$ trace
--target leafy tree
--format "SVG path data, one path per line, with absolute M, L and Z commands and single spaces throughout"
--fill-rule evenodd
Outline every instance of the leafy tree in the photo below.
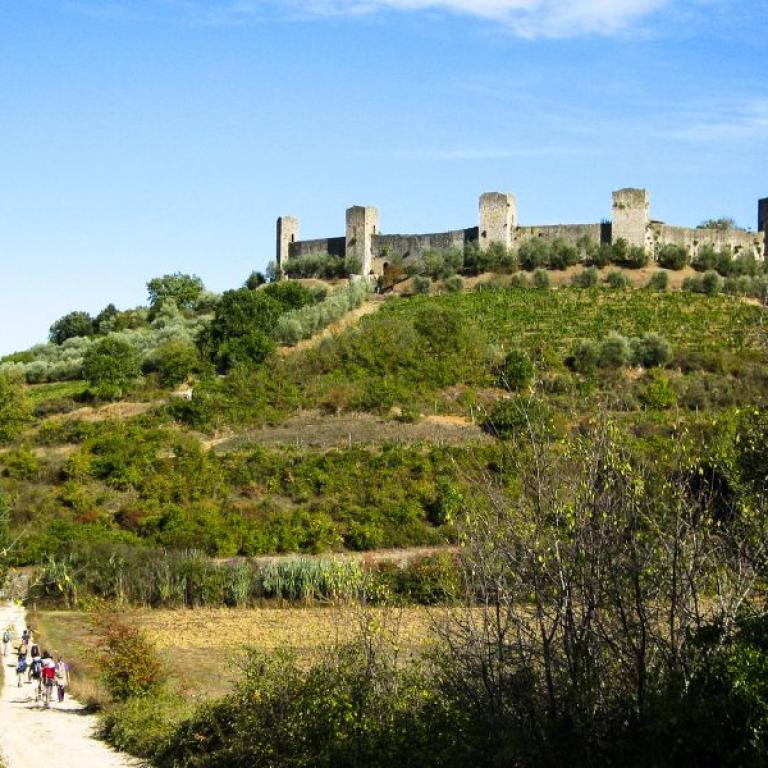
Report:
M 549 267 L 552 269 L 565 269 L 576 264 L 579 260 L 579 252 L 576 246 L 561 238 L 556 238 L 551 244 L 549 260 Z
M 150 304 L 153 309 L 169 299 L 175 302 L 179 308 L 189 310 L 194 308 L 197 300 L 204 290 L 203 282 L 198 276 L 178 272 L 161 276 L 163 277 L 154 278 L 147 283 L 148 296 Z
M 547 268 L 550 263 L 551 249 L 550 244 L 541 238 L 533 238 L 524 242 L 519 249 L 518 255 L 521 266 L 525 269 L 530 271 L 539 268 Z
M 141 375 L 140 358 L 135 348 L 127 342 L 112 336 L 108 336 L 90 347 L 84 356 L 83 365 L 84 376 L 98 397 L 104 399 L 117 399 L 123 396 Z
M 688 250 L 685 246 L 668 243 L 662 246 L 658 254 L 658 261 L 661 266 L 667 269 L 678 270 L 682 269 L 690 262 L 690 255 Z
M 0 373 L 0 443 L 9 442 L 21 432 L 31 415 L 31 407 L 21 375 L 10 373 Z
M 252 271 L 249 276 L 244 283 L 244 287 L 252 290 L 256 289 L 267 282 L 264 274 L 260 272 L 256 271 Z
M 729 217 L 720 217 L 722 218 L 708 219 L 699 224 L 697 228 L 700 229 L 710 229 L 722 231 L 729 231 L 737 228 L 735 220 Z
M 235 363 L 256 364 L 263 362 L 274 350 L 275 345 L 271 335 L 279 317 L 285 310 L 285 305 L 265 290 L 253 291 L 245 288 L 225 292 L 216 308 L 214 318 L 210 326 L 200 337 L 199 343 L 202 353 L 216 364 L 220 372 L 227 372 Z M 273 284 L 275 288 L 286 283 L 282 282 Z
M 286 280 L 278 283 L 267 285 L 263 290 L 265 294 L 279 302 L 282 306 L 284 311 L 294 310 L 314 303 L 315 299 L 311 290 L 305 286 L 294 281 Z
M 111 303 L 97 314 L 93 321 L 93 325 L 96 332 L 101 334 L 105 334 L 113 330 L 118 330 L 115 326 L 115 321 L 120 314 L 115 305 Z
M 718 254 L 713 245 L 707 244 L 699 249 L 692 261 L 692 267 L 698 271 L 704 271 L 716 269 L 718 265 Z
M 509 351 L 503 361 L 499 374 L 500 383 L 511 391 L 518 391 L 523 390 L 530 386 L 533 380 L 534 371 L 532 363 L 528 355 L 522 350 L 514 349 Z
M 200 359 L 198 351 L 195 345 L 188 341 L 180 340 L 172 340 L 159 346 L 152 357 L 150 370 L 156 370 L 161 384 L 166 387 L 172 387 L 182 383 L 190 373 L 194 372 L 200 366 Z
M 49 338 L 52 343 L 60 345 L 69 338 L 91 336 L 94 332 L 94 320 L 87 312 L 77 311 L 73 311 L 58 319 L 49 329 Z

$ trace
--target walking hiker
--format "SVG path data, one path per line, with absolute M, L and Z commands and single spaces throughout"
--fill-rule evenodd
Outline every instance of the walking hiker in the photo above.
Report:
M 41 669 L 42 683 L 44 687 L 44 704 L 47 709 L 52 699 L 53 691 L 53 687 L 55 683 L 56 669 L 56 665 L 53 659 L 47 651 L 44 651 L 42 658 L 42 667 Z
M 16 669 L 17 675 L 17 688 L 22 686 L 24 676 L 26 672 L 27 667 L 26 656 L 19 655 Z
M 57 686 L 58 702 L 61 703 L 64 701 L 65 691 L 69 684 L 70 679 L 69 672 L 69 666 L 60 655 L 56 664 L 56 674 Z

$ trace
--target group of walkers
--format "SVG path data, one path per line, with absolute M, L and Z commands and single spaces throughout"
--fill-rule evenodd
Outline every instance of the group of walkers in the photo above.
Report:
M 36 700 L 42 700 L 46 708 L 50 706 L 55 688 L 59 704 L 64 701 L 65 691 L 69 683 L 69 666 L 60 656 L 56 662 L 47 650 L 40 651 L 39 645 L 35 642 L 33 630 L 29 628 L 24 628 L 19 644 L 16 648 L 17 660 L 16 670 L 18 687 L 22 687 L 26 676 L 26 682 L 36 684 Z M 11 645 L 13 628 L 8 626 L 3 632 L 2 638 L 3 644 L 3 655 L 7 656 Z

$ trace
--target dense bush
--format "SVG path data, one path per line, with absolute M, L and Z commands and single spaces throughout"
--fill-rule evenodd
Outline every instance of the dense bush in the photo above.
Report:
M 447 277 L 444 281 L 444 286 L 445 290 L 451 293 L 457 293 L 462 291 L 464 287 L 464 280 L 457 274 Z
M 679 270 L 684 268 L 690 261 L 690 254 L 687 248 L 684 246 L 672 244 L 664 244 L 659 250 L 657 254 L 657 262 L 664 268 L 674 270 Z
M 541 290 L 542 289 L 548 289 L 550 286 L 550 278 L 548 273 L 543 269 L 538 268 L 534 270 L 531 280 L 531 284 L 533 288 Z
M 589 267 L 571 276 L 571 282 L 572 286 L 580 288 L 591 288 L 597 286 L 599 278 L 598 270 L 594 267 Z
M 220 372 L 225 372 L 237 364 L 251 365 L 263 362 L 274 351 L 273 331 L 280 316 L 286 312 L 296 308 L 298 302 L 310 303 L 312 299 L 311 292 L 301 287 L 276 290 L 281 282 L 256 291 L 245 288 L 225 292 L 216 308 L 214 317 L 209 327 L 199 337 L 201 352 L 215 363 Z
M 632 285 L 631 281 L 627 275 L 617 270 L 612 270 L 605 278 L 607 284 L 614 289 L 629 289 Z
M 620 368 L 628 365 L 632 358 L 630 343 L 627 339 L 619 334 L 611 333 L 600 342 L 597 363 L 600 368 Z
M 31 419 L 32 411 L 31 403 L 25 390 L 21 377 L 18 373 L 0 371 L 0 444 L 10 441 L 17 436 Z
M 102 339 L 88 349 L 83 360 L 83 374 L 96 396 L 102 399 L 117 399 L 123 397 L 141 375 L 140 355 L 131 344 L 114 336 L 109 336 Z
M 649 279 L 646 288 L 656 291 L 666 291 L 669 285 L 669 276 L 667 272 L 659 270 L 655 272 Z
M 427 294 L 431 291 L 432 285 L 432 281 L 429 277 L 422 275 L 417 275 L 413 280 L 413 289 L 416 294 Z
M 137 627 L 126 622 L 117 614 L 109 612 L 97 616 L 95 627 L 97 642 L 98 663 L 102 681 L 110 697 L 115 701 L 125 701 L 132 698 L 143 698 L 155 695 L 166 681 L 166 675 L 156 650 Z
M 523 351 L 514 348 L 507 353 L 500 367 L 499 374 L 499 383 L 504 387 L 512 391 L 518 391 L 523 390 L 530 386 L 533 380 L 534 371 L 532 363 L 528 355 Z

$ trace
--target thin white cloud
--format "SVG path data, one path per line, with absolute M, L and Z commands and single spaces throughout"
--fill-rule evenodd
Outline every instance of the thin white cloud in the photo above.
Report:
M 426 148 L 411 150 L 394 150 L 390 152 L 372 153 L 363 153 L 367 156 L 383 156 L 414 160 L 476 161 L 553 156 L 569 156 L 589 154 L 593 154 L 593 150 L 581 149 L 562 146 L 546 146 L 539 146 L 456 148 Z
M 571 37 L 585 35 L 608 35 L 616 33 L 651 17 L 654 13 L 671 4 L 674 0 L 219 0 L 215 2 L 196 0 L 170 0 L 173 4 L 187 8 L 200 17 L 218 23 L 238 23 L 261 17 L 309 18 L 372 15 L 384 12 L 426 12 L 465 16 L 492 22 L 521 37 Z
M 689 117 L 686 124 L 669 130 L 668 135 L 673 138 L 686 141 L 703 142 L 755 141 L 768 139 L 768 99 L 740 105 L 722 106 L 707 114 L 695 113 Z

